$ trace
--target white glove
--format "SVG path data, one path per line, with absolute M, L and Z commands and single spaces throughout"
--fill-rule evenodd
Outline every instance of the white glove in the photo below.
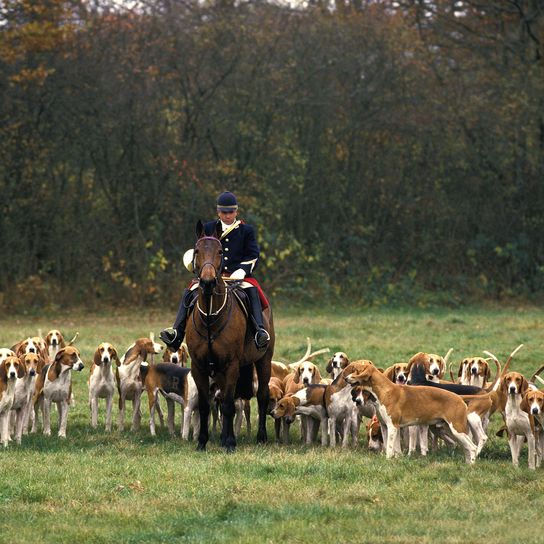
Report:
M 189 249 L 184 253 L 183 258 L 183 263 L 186 268 L 191 272 L 193 272 L 194 249 Z
M 241 280 L 245 278 L 246 274 L 246 272 L 242 269 L 241 268 L 236 270 L 230 275 L 230 279 L 232 279 Z

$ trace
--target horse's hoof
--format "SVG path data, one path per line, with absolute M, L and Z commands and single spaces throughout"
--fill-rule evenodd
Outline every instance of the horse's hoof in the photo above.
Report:
M 261 432 L 259 431 L 257 435 L 257 442 L 258 444 L 262 444 L 267 442 L 267 433 L 265 432 Z
M 206 444 L 198 443 L 197 446 L 196 450 L 199 451 L 206 451 Z
M 234 445 L 228 445 L 224 447 L 226 454 L 231 454 L 235 452 L 235 448 L 236 449 Z

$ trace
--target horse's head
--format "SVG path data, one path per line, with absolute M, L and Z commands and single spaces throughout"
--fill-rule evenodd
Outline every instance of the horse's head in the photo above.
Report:
M 209 236 L 205 235 L 202 222 L 199 220 L 197 224 L 196 231 L 198 239 L 195 245 L 194 252 L 194 270 L 199 280 L 201 286 L 204 292 L 207 296 L 211 296 L 221 274 L 223 254 L 222 245 L 219 238 L 221 234 L 219 225 L 213 235 Z

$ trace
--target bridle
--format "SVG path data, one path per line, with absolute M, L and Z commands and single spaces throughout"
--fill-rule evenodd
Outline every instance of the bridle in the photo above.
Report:
M 208 344 L 208 364 L 213 370 L 213 363 L 210 357 L 212 343 L 217 339 L 228 323 L 232 309 L 232 302 L 228 307 L 228 314 L 219 329 L 212 334 L 211 328 L 220 320 L 221 314 L 227 305 L 229 299 L 227 286 L 225 284 L 224 293 L 206 293 L 201 283 L 198 288 L 203 290 L 204 296 L 209 300 L 207 311 L 203 310 L 197 299 L 196 306 L 206 327 L 207 332 L 206 336 L 200 332 L 197 326 L 195 318 L 196 312 L 193 312 L 193 323 L 194 329 Z M 223 257 L 221 252 L 221 263 L 218 269 L 212 261 L 205 261 L 196 273 L 196 275 L 200 283 L 202 271 L 206 266 L 211 266 L 214 270 L 214 277 L 215 285 L 217 285 L 219 280 L 223 262 Z M 201 241 L 210 240 L 217 242 L 222 250 L 221 243 L 219 239 L 213 236 L 203 236 L 196 242 L 194 261 L 196 261 L 198 246 Z M 213 294 L 223 295 L 223 301 L 217 310 L 213 311 Z M 215 317 L 215 319 L 209 319 Z

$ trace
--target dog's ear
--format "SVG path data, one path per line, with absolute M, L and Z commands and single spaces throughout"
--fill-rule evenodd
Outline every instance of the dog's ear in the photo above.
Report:
M 7 382 L 7 372 L 6 368 L 5 359 L 0 365 L 0 381 L 3 382 Z
M 383 374 L 385 371 L 386 370 L 381 367 L 378 367 L 377 370 Z
M 390 367 L 389 367 L 383 372 L 385 377 L 389 379 L 392 382 L 396 381 L 395 380 L 395 367 L 394 365 Z
M 316 364 L 315 366 L 314 364 L 314 383 L 320 383 L 322 379 L 319 369 Z
M 118 355 L 118 353 L 115 347 L 111 346 L 112 352 L 112 358 L 115 362 L 117 366 L 120 366 L 121 364 Z
M 333 365 L 333 358 L 331 358 L 328 362 L 326 366 L 326 372 L 330 374 L 331 373 L 333 368 L 332 363 Z
M 461 378 L 463 373 L 463 369 L 464 369 L 467 363 L 467 360 L 465 359 L 459 364 L 458 378 Z
M 528 392 L 524 394 L 522 400 L 520 404 L 520 409 L 523 411 L 528 413 L 529 411 L 528 393 Z
M 295 384 L 299 384 L 300 382 L 300 366 L 299 366 L 295 369 L 293 381 Z
M 486 360 L 485 364 L 484 381 L 484 386 L 486 381 L 487 382 L 490 381 L 491 377 L 491 369 L 489 363 L 488 364 Z
M 25 377 L 26 375 L 26 365 L 22 364 L 20 360 L 17 360 L 16 364 L 17 370 L 17 377 L 20 379 Z
M 529 384 L 526 378 L 522 376 L 522 380 L 520 390 L 521 395 L 525 395 L 529 388 Z
M 102 361 L 101 362 L 101 357 L 99 349 L 99 346 L 95 351 L 93 359 L 93 363 L 97 366 L 100 366 Z

